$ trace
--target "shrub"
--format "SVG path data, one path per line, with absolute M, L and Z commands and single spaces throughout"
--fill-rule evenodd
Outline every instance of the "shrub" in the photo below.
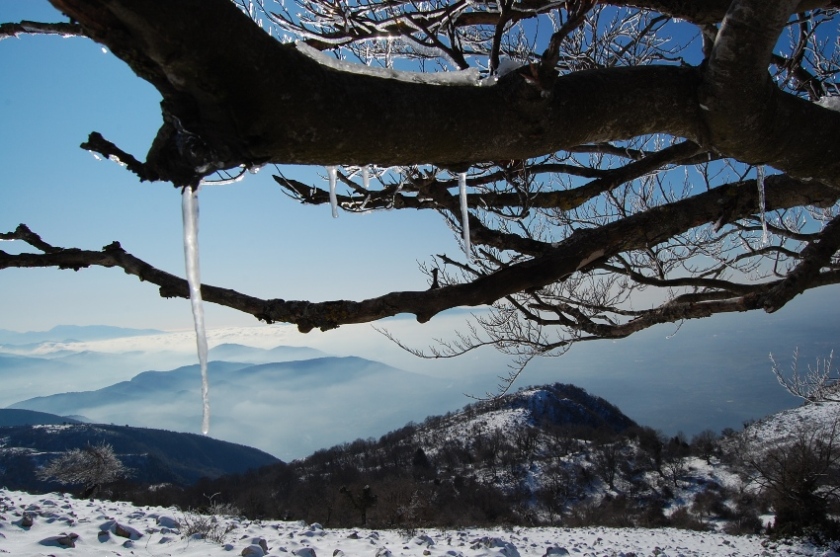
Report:
M 94 496 L 104 484 L 110 483 L 130 475 L 131 470 L 124 466 L 109 444 L 89 445 L 83 448 L 78 448 L 69 450 L 52 460 L 35 474 L 38 478 L 45 481 L 55 481 L 67 485 L 83 485 L 84 489 L 82 494 L 85 498 Z

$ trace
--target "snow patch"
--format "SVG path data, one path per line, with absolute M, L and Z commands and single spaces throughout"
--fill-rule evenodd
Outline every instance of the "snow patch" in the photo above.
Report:
M 840 96 L 824 96 L 819 99 L 816 103 L 820 106 L 827 109 L 836 111 L 840 111 Z
M 458 86 L 479 85 L 480 75 L 478 69 L 474 68 L 458 71 L 429 73 L 402 71 L 359 64 L 337 59 L 314 48 L 298 40 L 295 45 L 298 51 L 322 65 L 339 71 L 407 82 L 444 86 Z
M 712 532 L 700 532 L 668 528 L 660 529 L 610 528 L 605 527 L 573 528 L 553 527 L 507 528 L 429 529 L 424 534 L 424 544 L 408 543 L 402 531 L 385 529 L 375 532 L 359 528 L 352 537 L 343 529 L 323 529 L 323 535 L 302 540 L 298 537 L 300 522 L 270 521 L 243 521 L 216 516 L 216 520 L 223 520 L 227 531 L 223 543 L 175 535 L 157 525 L 157 517 L 175 512 L 172 508 L 150 507 L 138 508 L 120 501 L 79 500 L 58 494 L 36 495 L 0 489 L 0 553 L 25 557 L 45 555 L 45 548 L 40 542 L 47 539 L 55 546 L 59 538 L 70 537 L 75 543 L 75 555 L 127 555 L 132 544 L 137 553 L 199 557 L 246 555 L 248 549 L 263 555 L 271 548 L 271 555 L 315 555 L 323 557 L 346 555 L 368 556 L 394 554 L 388 548 L 400 548 L 398 554 L 403 557 L 423 557 L 429 555 L 444 557 L 557 557 L 565 555 L 661 555 L 695 557 L 784 555 L 836 557 L 838 553 L 794 539 L 777 545 L 760 536 L 735 536 Z M 20 509 L 30 509 L 34 519 L 32 528 L 13 527 Z M 131 536 L 127 539 L 114 534 L 118 523 Z M 59 502 L 60 506 L 49 505 L 49 501 Z M 71 551 L 65 545 L 60 552 Z M 265 547 L 258 540 L 268 540 Z M 130 537 L 140 538 L 134 543 Z

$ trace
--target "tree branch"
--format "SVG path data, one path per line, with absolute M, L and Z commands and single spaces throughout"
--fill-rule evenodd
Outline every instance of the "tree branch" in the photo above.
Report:
M 394 292 L 359 302 L 343 300 L 314 302 L 273 299 L 264 300 L 226 289 L 205 285 L 200 289 L 206 301 L 237 309 L 265 321 L 295 323 L 303 333 L 318 328 L 325 330 L 346 324 L 370 322 L 401 313 L 413 313 L 420 322 L 425 322 L 441 311 L 456 307 L 489 304 L 510 294 L 537 289 L 566 278 L 597 261 L 623 252 L 652 246 L 695 227 L 716 221 L 725 201 L 735 219 L 753 214 L 757 205 L 757 191 L 754 180 L 716 188 L 687 199 L 630 216 L 598 228 L 578 230 L 541 256 L 510 265 L 488 275 L 482 275 L 468 283 L 449 285 L 433 290 Z M 55 267 L 76 270 L 91 266 L 120 267 L 127 273 L 159 286 L 162 297 L 188 297 L 188 287 L 185 280 L 155 268 L 125 251 L 115 242 L 98 251 L 58 248 L 44 242 L 23 225 L 14 232 L 3 234 L 2 239 L 24 241 L 46 253 L 13 255 L 0 251 L 0 269 L 9 268 Z M 801 183 L 784 176 L 770 176 L 765 180 L 767 210 L 810 204 L 830 203 L 837 200 L 836 191 L 814 182 Z M 721 311 L 744 311 L 762 307 L 761 300 L 744 297 L 736 301 L 720 301 L 693 308 L 661 308 L 657 315 L 645 318 L 651 322 L 704 316 Z M 812 286 L 821 280 L 820 275 L 804 275 L 798 285 Z
M 664 131 L 697 140 L 701 115 L 694 99 L 699 77 L 694 69 L 673 67 L 615 68 L 562 76 L 546 97 L 514 71 L 494 86 L 443 86 L 374 77 L 325 67 L 293 46 L 280 44 L 263 32 L 227 0 L 186 0 L 175 2 L 156 0 L 52 0 L 57 7 L 79 20 L 88 35 L 107 46 L 163 94 L 165 110 L 177 117 L 185 129 L 203 139 L 224 168 L 267 162 L 330 165 L 407 165 L 421 163 L 445 166 L 494 160 L 520 160 L 578 145 Z M 174 146 L 151 153 L 146 162 L 162 179 L 170 180 Z M 249 103 L 239 102 L 246 94 Z
M 21 35 L 27 34 L 38 35 L 59 35 L 63 37 L 85 36 L 81 26 L 76 23 L 61 22 L 55 23 L 48 23 L 29 21 L 25 20 L 18 23 L 4 23 L 0 24 L 0 40 L 13 37 L 17 38 Z
M 162 93 L 165 116 L 173 115 L 187 133 L 204 141 L 217 169 L 270 162 L 328 165 L 396 165 L 431 164 L 446 167 L 489 161 L 526 159 L 579 145 L 661 133 L 692 140 L 706 148 L 751 164 L 769 164 L 796 177 L 811 178 L 840 189 L 840 158 L 830 155 L 840 151 L 840 114 L 782 92 L 767 78 L 771 49 L 788 14 L 807 5 L 828 5 L 824 2 L 735 0 L 705 70 L 668 66 L 616 67 L 571 73 L 557 78 L 550 90 L 543 91 L 515 71 L 503 77 L 494 87 L 446 86 L 377 77 L 325 67 L 293 46 L 277 43 L 227 0 L 50 0 L 79 23 L 86 34 L 107 46 Z M 178 135 L 164 125 L 145 164 L 161 178 L 183 185 Z M 683 9 L 690 3 L 664 0 L 648 4 Z M 724 2 L 712 0 L 700 4 L 704 9 Z

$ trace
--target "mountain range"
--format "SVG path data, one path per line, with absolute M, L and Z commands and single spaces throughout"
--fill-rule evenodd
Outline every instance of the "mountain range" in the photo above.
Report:
M 455 360 L 423 361 L 423 366 L 388 342 L 374 344 L 356 328 L 303 336 L 282 325 L 209 330 L 211 369 L 211 436 L 250 444 L 286 460 L 303 457 L 324 446 L 351 438 L 381 435 L 395 425 L 460 408 L 471 395 L 494 394 L 497 376 L 505 373 L 505 360 L 492 350 L 482 348 Z M 807 321 L 778 314 L 767 317 L 775 327 L 758 322 L 744 328 L 739 316 L 723 316 L 713 322 L 687 322 L 675 337 L 673 328 L 644 331 L 630 340 L 581 344 L 559 359 L 539 359 L 529 364 L 519 381 L 540 385 L 559 380 L 575 384 L 617 403 L 634 419 L 673 435 L 682 430 L 690 435 L 706 429 L 719 431 L 797 404 L 773 379 L 766 351 L 758 354 L 751 347 L 771 344 L 784 366 L 786 348 L 800 346 L 803 360 L 828 353 L 834 339 L 810 328 Z M 29 408 L 101 422 L 199 432 L 201 401 L 193 331 L 163 332 L 100 327 L 65 328 L 34 334 L 50 337 L 46 342 L 22 345 L 0 344 L 0 407 Z M 411 338 L 404 320 L 394 319 L 386 324 L 399 338 Z M 100 339 L 76 342 L 61 342 L 70 337 Z M 782 322 L 785 339 L 772 336 Z M 464 316 L 458 315 L 447 321 L 455 328 Z M 331 366 L 342 370 L 330 373 Z
M 431 397 L 449 399 L 455 407 L 463 398 L 462 393 L 447 389 L 447 381 L 403 371 L 363 357 L 323 357 L 255 364 L 244 361 L 211 361 L 208 366 L 211 406 L 211 434 L 217 438 L 253 446 L 285 459 L 301 457 L 327 445 L 353 438 L 361 431 L 382 434 L 395 424 L 425 418 L 428 413 L 427 400 Z M 22 400 L 7 407 L 14 409 L 25 409 L 66 416 L 77 416 L 90 422 L 128 424 L 136 426 L 185 431 L 198 431 L 201 426 L 201 385 L 198 365 L 193 364 L 168 371 L 144 371 L 131 378 L 96 390 L 68 392 Z M 286 347 L 265 350 L 227 344 L 211 351 L 211 355 L 255 361 L 315 355 L 316 351 Z M 327 414 L 318 408 L 330 408 Z
M 136 329 L 97 325 L 88 326 L 66 325 L 60 325 L 46 331 L 39 331 L 17 332 L 4 329 L 0 329 L 0 345 L 9 345 L 18 346 L 33 345 L 45 342 L 72 342 L 110 339 L 135 336 L 160 334 L 164 332 L 153 329 Z

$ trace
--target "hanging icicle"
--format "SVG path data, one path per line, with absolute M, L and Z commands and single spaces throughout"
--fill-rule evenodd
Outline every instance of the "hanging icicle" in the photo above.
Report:
M 198 233 L 198 188 L 185 187 L 182 196 L 182 208 L 184 247 L 186 271 L 195 330 L 198 355 L 201 373 L 203 414 L 202 423 L 202 433 L 207 435 L 209 431 L 210 410 L 209 399 L 209 386 L 207 370 L 207 359 L 208 349 L 204 316 L 200 287 L 201 287 L 199 260 Z
M 336 192 L 337 172 L 337 166 L 327 166 L 326 168 L 328 173 L 329 183 L 329 196 L 332 213 L 333 218 L 338 218 L 338 205 Z
M 760 219 L 762 227 L 762 238 L 761 243 L 763 247 L 769 243 L 769 236 L 766 215 L 765 175 L 765 170 L 763 165 L 756 166 L 758 192 L 759 198 L 759 205 Z
M 471 261 L 471 248 L 469 222 L 469 217 L 467 195 L 467 186 L 466 182 L 467 176 L 466 172 L 459 173 L 459 192 L 461 212 L 461 221 L 463 236 L 463 248 L 466 255 Z
M 362 168 L 362 176 L 363 186 L 365 190 L 370 190 L 370 177 L 369 166 L 367 165 Z

